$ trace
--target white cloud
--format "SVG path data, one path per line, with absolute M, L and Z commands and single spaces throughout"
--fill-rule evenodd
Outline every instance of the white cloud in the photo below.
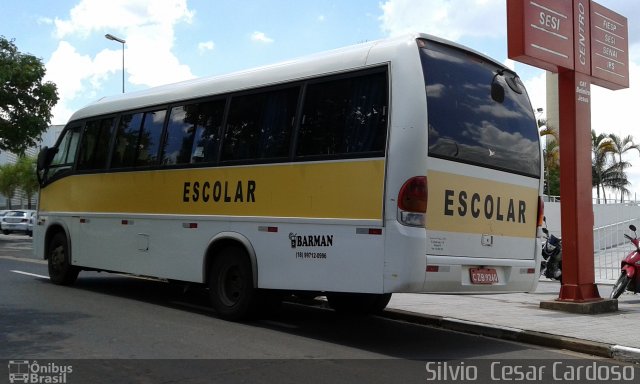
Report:
M 87 55 L 82 55 L 69 43 L 62 40 L 46 65 L 47 68 L 46 79 L 55 82 L 57 86 L 60 99 L 53 112 L 54 116 L 54 123 L 58 124 L 66 122 L 73 110 L 68 106 L 68 102 L 85 93 L 91 93 L 91 89 L 100 86 L 102 81 L 109 72 L 113 72 L 107 63 L 116 59 L 115 53 L 105 50 L 100 52 L 94 59 Z
M 107 77 L 122 74 L 122 44 L 104 40 L 104 33 L 111 33 L 125 40 L 125 75 L 127 83 L 140 86 L 152 86 L 194 78 L 189 67 L 181 63 L 172 51 L 175 39 L 175 26 L 180 23 L 191 23 L 195 13 L 187 8 L 186 0 L 112 0 L 108 2 L 100 0 L 81 0 L 70 12 L 68 20 L 57 18 L 52 22 L 55 26 L 55 36 L 66 41 L 60 42 L 56 50 L 46 64 L 48 79 L 55 82 L 58 86 L 60 100 L 54 111 L 53 123 L 64 123 L 70 116 L 73 104 L 80 100 L 85 104 L 103 94 L 102 86 Z M 105 46 L 111 48 L 102 50 L 93 57 L 80 53 L 69 41 L 79 38 L 86 39 L 101 39 Z
M 54 20 L 50 18 L 46 17 L 38 17 L 36 21 L 37 24 L 42 25 L 52 25 L 54 22 Z
M 186 0 L 164 0 L 160 1 L 140 0 L 112 0 L 108 1 L 98 0 L 81 0 L 70 12 L 70 18 L 66 20 L 55 18 L 56 34 L 57 38 L 63 38 L 71 34 L 87 37 L 93 32 L 108 30 L 125 31 L 148 24 L 160 24 L 171 25 L 183 21 L 190 23 L 195 13 L 187 8 Z
M 206 42 L 200 42 L 198 45 L 198 51 L 200 54 L 204 54 L 205 52 L 213 50 L 215 47 L 215 45 L 213 41 L 208 41 Z
M 640 143 L 640 135 L 637 130 L 637 117 L 636 119 L 637 100 L 640 100 L 640 64 L 630 61 L 630 88 L 614 91 L 594 85 L 591 86 L 591 128 L 597 132 L 606 134 L 613 133 L 621 137 L 632 135 L 636 143 Z M 524 80 L 534 110 L 540 107 L 547 111 L 546 98 L 546 72 L 541 71 L 538 76 Z M 640 157 L 637 152 L 633 151 L 625 155 L 625 159 L 633 165 L 626 171 L 631 184 L 632 198 L 640 197 Z
M 273 39 L 268 37 L 265 33 L 257 31 L 254 31 L 251 36 L 251 40 L 254 42 L 263 43 L 270 44 L 268 43 L 272 43 L 275 41 Z
M 516 62 L 510 59 L 505 59 L 503 62 L 503 63 L 505 66 L 513 71 L 515 71 L 515 64 Z
M 532 105 L 534 111 L 537 111 L 538 108 L 543 108 L 546 114 L 547 107 L 546 102 L 547 97 L 546 90 L 546 72 L 541 70 L 540 70 L 538 75 L 532 78 L 527 79 L 523 79 L 523 83 L 524 83 Z
M 425 1 L 403 0 L 388 0 L 380 5 L 383 14 L 380 18 L 382 25 L 382 30 L 392 36 L 412 32 L 423 32 L 456 41 L 464 36 L 475 37 L 492 37 L 505 35 L 506 29 L 506 13 L 504 0 L 437 0 Z
M 614 91 L 597 86 L 591 86 L 592 118 L 591 127 L 598 133 L 614 133 L 621 137 L 632 135 L 635 143 L 640 143 L 640 134 L 637 129 L 638 125 L 637 113 L 638 103 L 640 99 L 640 67 L 638 63 L 631 62 L 629 67 L 630 73 L 630 88 Z M 632 198 L 635 192 L 640 199 L 640 157 L 637 151 L 627 153 L 625 160 L 631 162 L 632 167 L 626 171 L 631 184 Z

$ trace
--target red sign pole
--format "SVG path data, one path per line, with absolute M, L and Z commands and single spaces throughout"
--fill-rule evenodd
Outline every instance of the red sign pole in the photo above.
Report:
M 595 280 L 594 267 L 592 186 L 591 151 L 591 77 L 590 0 L 573 0 L 573 6 L 574 70 L 560 70 L 558 76 L 558 89 L 560 117 L 560 173 L 561 183 L 560 188 L 561 196 L 572 198 L 562 199 L 561 209 L 563 252 L 563 280 L 558 300 L 563 301 L 578 302 L 596 300 L 600 298 Z
M 560 119 L 560 175 L 561 179 L 560 190 L 562 198 L 561 207 L 562 233 L 562 271 L 563 279 L 558 301 L 578 302 L 600 300 L 594 273 L 593 223 L 591 151 L 590 76 L 574 71 L 563 71 L 558 74 Z

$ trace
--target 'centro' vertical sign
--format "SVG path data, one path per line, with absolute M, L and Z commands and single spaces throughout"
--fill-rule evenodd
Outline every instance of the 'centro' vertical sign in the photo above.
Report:
M 600 300 L 594 273 L 591 149 L 591 83 L 611 89 L 627 88 L 629 84 L 628 53 L 628 27 L 626 18 L 589 0 L 507 0 L 508 50 L 510 58 L 550 71 L 558 73 L 558 89 L 560 116 L 560 178 L 563 251 L 563 279 L 558 301 L 577 302 L 591 302 Z

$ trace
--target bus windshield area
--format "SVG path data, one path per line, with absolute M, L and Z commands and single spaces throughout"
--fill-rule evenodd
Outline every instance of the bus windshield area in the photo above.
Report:
M 498 66 L 475 54 L 431 41 L 419 40 L 420 51 L 427 96 L 429 156 L 496 169 L 532 177 L 540 178 L 540 144 L 536 121 L 529 99 L 522 83 L 515 73 Z

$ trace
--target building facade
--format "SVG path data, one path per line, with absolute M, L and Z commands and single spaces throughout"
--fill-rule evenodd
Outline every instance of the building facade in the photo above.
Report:
M 46 146 L 50 147 L 54 145 L 57 138 L 64 127 L 64 125 L 51 125 L 42 136 L 40 143 L 36 146 L 28 149 L 25 153 L 25 156 L 36 157 L 42 147 Z M 8 209 L 9 205 L 12 209 L 25 208 L 29 207 L 29 202 L 22 190 L 18 189 L 12 199 L 10 205 L 8 199 L 4 195 L 0 194 L 0 209 Z M 17 154 L 5 151 L 0 151 L 0 165 L 11 164 L 15 164 L 18 158 Z M 32 207 L 37 207 L 37 196 L 33 196 L 31 202 Z

